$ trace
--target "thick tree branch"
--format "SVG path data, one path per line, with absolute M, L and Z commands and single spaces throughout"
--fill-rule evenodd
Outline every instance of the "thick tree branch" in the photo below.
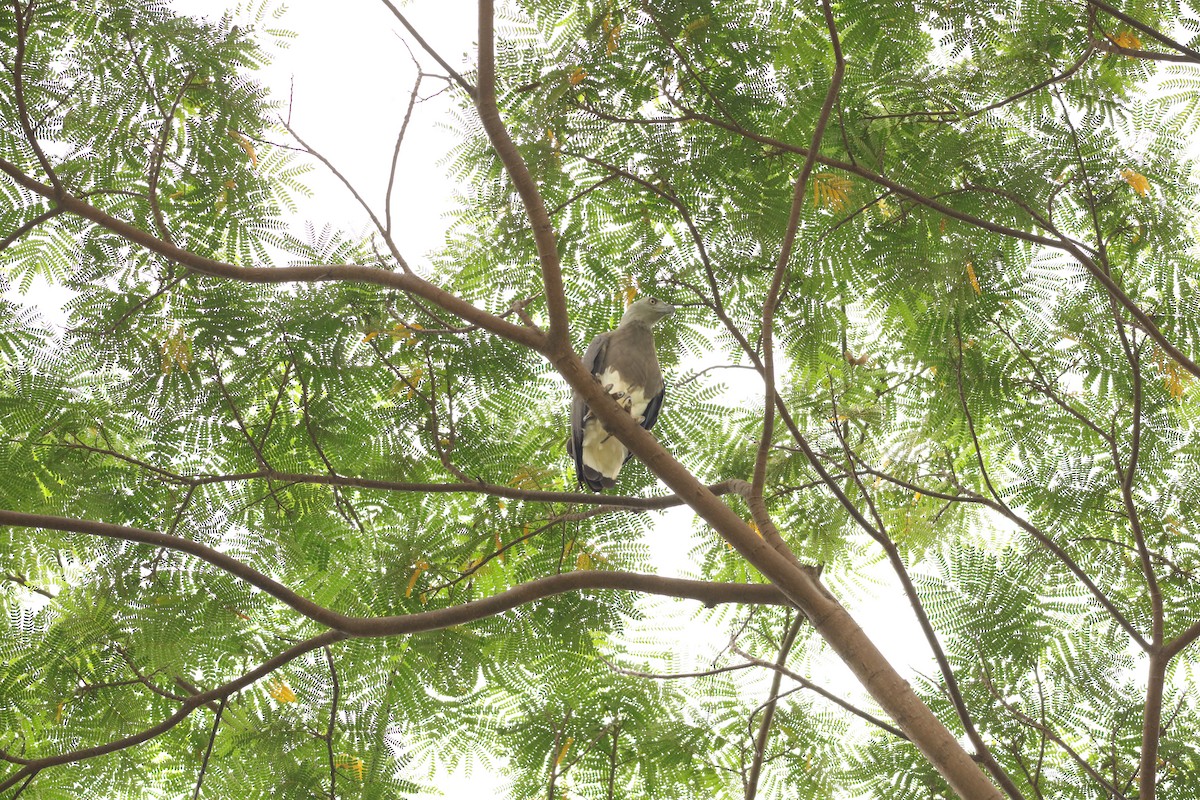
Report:
M 709 605 L 733 602 L 756 604 L 787 605 L 788 601 L 773 587 L 766 585 L 705 582 L 622 572 L 580 571 L 533 580 L 491 597 L 437 610 L 404 615 L 368 618 L 348 616 L 319 605 L 233 557 L 200 543 L 154 531 L 94 521 L 0 510 L 0 525 L 78 533 L 152 545 L 190 554 L 260 589 L 309 619 L 350 636 L 363 637 L 387 636 L 439 629 L 482 619 L 543 598 L 569 591 L 599 589 L 620 589 L 697 600 Z
M 475 97 L 477 109 L 485 131 L 519 195 L 531 225 L 539 260 L 550 322 L 545 341 L 552 350 L 569 344 L 569 323 L 561 267 L 553 225 L 535 181 L 500 117 L 496 98 L 495 49 L 492 0 L 479 0 L 479 86 Z
M 727 541 L 805 613 L 816 630 L 862 682 L 866 689 L 960 794 L 972 798 L 1001 798 L 1000 792 L 991 784 L 961 745 L 913 691 L 843 607 L 810 574 L 754 533 L 745 521 L 698 482 L 694 476 L 659 445 L 653 437 L 618 406 L 582 364 L 570 347 L 547 355 L 572 388 L 581 394 L 599 420 Z M 810 459 L 819 462 L 814 452 Z M 822 477 L 831 480 L 826 470 Z

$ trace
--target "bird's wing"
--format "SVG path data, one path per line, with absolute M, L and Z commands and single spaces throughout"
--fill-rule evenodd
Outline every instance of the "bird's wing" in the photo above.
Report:
M 588 410 L 586 401 L 579 393 L 574 393 L 570 417 L 571 431 L 568 450 L 575 459 L 578 473 L 582 476 L 582 447 L 584 420 Z M 603 333 L 596 336 L 591 342 L 582 359 L 583 365 L 593 376 L 604 370 L 609 334 Z

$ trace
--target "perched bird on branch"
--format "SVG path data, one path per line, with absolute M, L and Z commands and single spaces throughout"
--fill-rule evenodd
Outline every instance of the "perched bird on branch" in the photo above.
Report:
M 651 327 L 674 312 L 674 306 L 653 297 L 646 297 L 629 305 L 616 329 L 595 336 L 583 357 L 583 364 L 600 383 L 604 390 L 644 428 L 649 429 L 655 424 L 664 398 L 664 385 Z M 575 393 L 571 413 L 571 432 L 567 450 L 575 459 L 578 481 L 595 492 L 614 486 L 620 469 L 631 455 L 624 445 L 595 418 L 583 397 Z

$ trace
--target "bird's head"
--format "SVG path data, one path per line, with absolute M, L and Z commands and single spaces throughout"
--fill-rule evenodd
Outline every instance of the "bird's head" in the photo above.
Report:
M 621 320 L 621 325 L 632 324 L 642 324 L 650 326 L 673 313 L 675 309 L 671 304 L 654 297 L 644 297 L 631 304 L 626 310 Z

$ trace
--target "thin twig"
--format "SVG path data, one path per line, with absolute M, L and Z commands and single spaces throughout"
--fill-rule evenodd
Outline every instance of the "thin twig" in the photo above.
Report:
M 776 708 L 783 676 L 782 668 L 786 667 L 786 662 L 800 629 L 806 620 L 802 614 L 793 612 L 791 621 L 783 637 L 775 663 L 776 667 L 766 703 L 762 707 L 763 714 L 757 734 L 754 738 L 753 756 L 745 787 L 745 800 L 752 800 L 756 797 L 771 726 Z M 753 724 L 753 712 L 748 723 Z
M 203 756 L 193 796 L 193 800 L 198 800 L 203 782 L 208 766 L 223 712 L 226 706 L 228 695 L 221 698 L 215 717 L 207 747 Z

